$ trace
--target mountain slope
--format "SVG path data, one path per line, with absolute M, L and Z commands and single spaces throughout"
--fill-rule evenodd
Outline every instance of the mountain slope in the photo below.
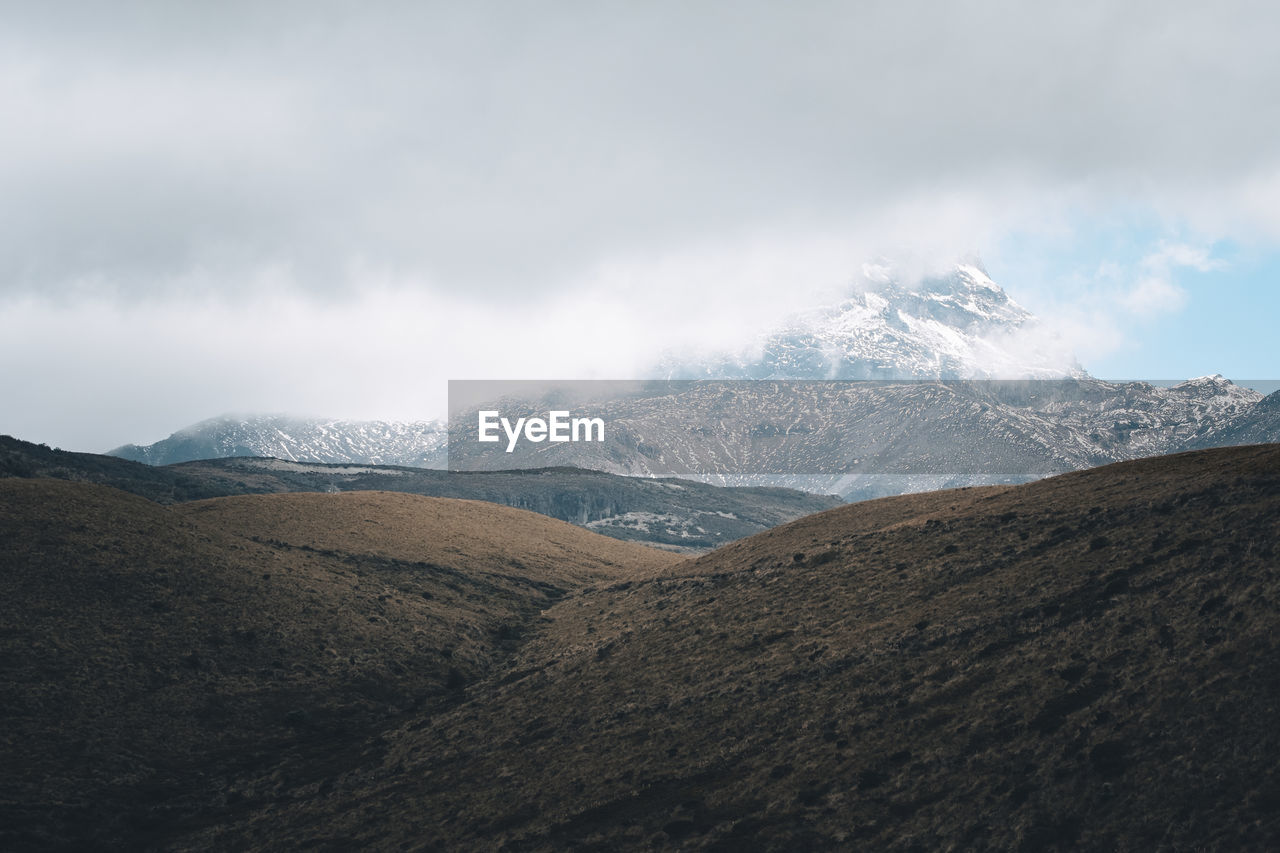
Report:
M 510 669 L 467 688 L 465 703 L 387 734 L 386 755 L 344 775 L 340 790 L 265 805 L 191 841 L 265 850 L 300 844 L 463 849 L 1018 849 L 1022 850 L 1273 849 L 1280 841 L 1280 741 L 1273 715 L 1280 698 L 1280 447 L 1247 447 L 1141 460 L 1028 484 L 886 499 L 823 512 L 670 568 L 662 578 L 585 589 L 547 609 L 548 623 L 520 649 Z
M 255 491 L 324 491 L 383 490 L 435 496 L 488 501 L 529 510 L 573 523 L 615 538 L 694 550 L 705 550 L 813 512 L 840 505 L 840 499 L 787 489 L 762 487 L 725 488 L 687 480 L 625 477 L 577 468 L 555 468 L 484 472 L 452 472 L 394 467 L 314 465 L 263 459 L 225 459 L 186 463 L 173 468 L 191 478 L 210 483 L 238 483 Z
M 154 465 L 163 465 L 195 460 L 228 457 L 271 457 L 289 460 L 328 463 L 362 463 L 434 468 L 445 467 L 444 426 L 434 421 L 404 423 L 400 422 L 304 419 L 279 415 L 259 415 L 240 417 L 228 415 L 200 422 L 177 432 L 165 439 L 147 446 L 127 445 L 111 450 L 108 454 Z
M 1273 392 L 1226 423 L 1203 435 L 1198 436 L 1188 443 L 1188 447 L 1197 448 L 1217 446 L 1235 446 L 1251 444 L 1280 442 L 1280 392 Z
M 187 503 L 172 508 L 177 517 L 278 547 L 336 553 L 356 553 L 389 560 L 495 573 L 506 572 L 513 566 L 529 582 L 569 587 L 624 576 L 638 567 L 650 569 L 679 561 L 675 555 L 599 536 L 573 525 L 530 512 L 479 501 L 464 501 L 385 492 L 354 492 L 338 494 L 301 493 L 223 498 Z
M 403 467 L 288 462 L 280 459 L 236 458 L 205 460 L 166 466 L 151 466 L 114 457 L 64 452 L 0 435 L 0 477 L 51 477 L 109 485 L 165 504 L 231 495 L 292 492 L 393 491 L 427 496 L 482 500 L 532 511 L 583 526 L 611 537 L 688 550 L 705 550 L 801 516 L 839 505 L 839 499 L 778 488 L 723 488 L 686 480 L 626 478 L 600 472 L 569 468 L 499 472 L 451 472 Z
M 429 714 L 457 701 L 461 687 L 500 666 L 552 601 L 586 584 L 642 578 L 675 561 L 673 555 L 605 538 L 535 514 L 488 504 L 375 493 L 227 498 L 170 509 L 106 487 L 49 480 L 0 479 L 0 716 L 0 849 L 138 849 L 174 830 L 285 792 L 322 787 L 336 768 L 349 766 L 363 750 L 379 750 L 365 741 L 411 709 Z
M 65 451 L 17 439 L 7 435 L 0 435 L 0 478 L 11 477 L 27 478 L 44 477 L 106 485 L 162 503 L 242 493 L 245 489 L 228 483 L 210 482 L 207 478 L 188 475 L 174 469 L 151 466 L 113 456 Z

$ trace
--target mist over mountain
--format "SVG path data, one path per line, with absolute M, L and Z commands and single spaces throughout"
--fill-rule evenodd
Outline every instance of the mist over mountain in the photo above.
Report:
M 666 354 L 654 373 L 671 378 L 829 379 L 947 378 L 1056 378 L 1087 375 L 1028 311 L 1011 299 L 975 261 L 955 264 L 940 275 L 910 277 L 888 262 L 865 265 L 842 301 L 796 314 L 739 353 Z M 158 465 L 212 458 L 259 456 L 302 462 L 384 464 L 431 468 L 445 467 L 445 427 L 437 421 L 404 422 L 321 419 L 255 414 L 242 416 L 226 415 L 191 425 L 158 442 L 144 446 L 130 444 L 108 451 L 112 455 Z
M 995 283 L 976 260 L 953 264 L 948 270 L 913 280 L 889 262 L 865 265 L 842 301 L 795 314 L 737 353 L 702 354 L 671 352 L 664 356 L 657 373 L 672 378 L 771 379 L 1042 378 L 1083 377 L 1087 373 L 1038 320 Z
M 644 393 L 626 393 L 591 403 L 591 410 L 612 426 L 604 443 L 520 444 L 507 453 L 472 441 L 475 417 L 469 412 L 451 422 L 450 463 L 461 470 L 570 465 L 638 476 L 682 476 L 724 485 L 780 485 L 852 500 L 976 484 L 1025 482 L 1051 474 L 1188 449 L 1280 440 L 1280 426 L 1258 406 L 1263 395 L 1214 374 L 1167 386 L 1144 382 L 1108 382 L 1091 377 L 1044 324 L 1016 302 L 973 260 L 930 275 L 912 275 L 889 263 L 867 265 L 841 302 L 791 316 L 763 335 L 757 345 L 737 353 L 668 353 L 658 371 L 672 380 Z M 532 418 L 545 408 L 540 400 L 503 400 L 504 412 Z
M 716 386 L 674 385 L 667 391 L 593 402 L 593 412 L 611 423 L 607 440 L 599 445 L 527 444 L 509 454 L 474 445 L 474 411 L 446 429 L 443 423 L 323 420 L 279 416 L 219 417 L 193 425 L 153 445 L 117 447 L 111 454 L 155 465 L 244 455 L 307 463 L 373 464 L 441 468 L 451 456 L 458 471 L 570 466 L 632 476 L 692 478 L 719 485 L 782 486 L 854 499 L 989 482 L 1023 482 L 1043 475 L 1180 450 L 1277 440 L 1280 427 L 1259 394 L 1214 374 L 1167 387 L 1141 382 L 1107 382 L 1092 378 L 1040 321 L 1007 294 L 976 261 L 964 261 L 929 275 L 911 274 L 889 263 L 867 264 L 839 302 L 792 315 L 740 353 L 667 353 L 657 371 L 663 376 L 721 380 L 777 380 L 756 386 L 744 381 L 725 397 Z M 513 416 L 546 413 L 539 400 L 506 400 L 504 412 Z M 821 385 L 826 380 L 874 380 L 867 384 Z

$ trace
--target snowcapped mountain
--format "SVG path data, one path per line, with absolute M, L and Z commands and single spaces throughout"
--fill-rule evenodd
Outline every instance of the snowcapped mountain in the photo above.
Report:
M 111 455 L 155 465 L 216 458 L 252 456 L 270 457 L 300 462 L 381 464 L 431 468 L 445 468 L 447 432 L 439 421 L 401 422 L 298 418 L 278 415 L 258 415 L 242 417 L 226 415 L 198 423 L 177 432 L 165 439 L 147 446 L 127 445 L 108 451 Z
M 1033 315 L 1010 298 L 976 262 L 957 263 L 947 272 L 910 285 L 888 264 L 866 265 L 845 300 L 795 315 L 742 352 L 699 359 L 672 353 L 663 358 L 660 373 L 671 378 L 833 379 L 980 378 L 1057 378 L 1086 376 L 1079 364 L 1043 329 Z
M 723 485 L 780 485 L 857 497 L 984 482 L 1003 482 L 1184 449 L 1277 439 L 1277 402 L 1215 374 L 1168 387 L 1139 382 L 1114 383 L 1094 379 L 975 263 L 958 263 L 944 274 L 913 283 L 887 266 L 868 266 L 842 302 L 796 315 L 764 335 L 752 350 L 710 359 L 668 358 L 660 372 L 671 379 L 738 379 L 802 381 L 679 383 L 593 402 L 592 413 L 610 423 L 608 440 L 597 444 L 526 443 L 510 454 L 500 446 L 475 444 L 474 412 L 457 419 L 451 448 L 445 424 L 301 419 L 281 416 L 221 417 L 196 424 L 152 445 L 119 447 L 111 454 L 153 464 L 238 456 L 267 456 L 291 461 L 444 467 L 451 450 L 463 470 L 569 465 L 626 475 L 688 477 Z M 503 412 L 513 417 L 546 413 L 546 398 L 504 401 Z M 871 379 L 877 382 L 822 382 L 828 379 Z
M 1249 407 L 1245 407 L 1241 413 L 1222 424 L 1197 436 L 1188 446 L 1195 448 L 1280 442 L 1280 391 L 1276 391 Z M 1221 381 L 1221 376 L 1213 378 Z

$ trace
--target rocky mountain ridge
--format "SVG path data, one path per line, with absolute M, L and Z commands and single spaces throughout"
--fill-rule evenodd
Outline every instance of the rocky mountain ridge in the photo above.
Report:
M 565 464 L 635 476 L 675 476 L 733 485 L 769 483 L 854 499 L 964 485 L 1024 482 L 1044 476 L 1120 461 L 1233 442 L 1233 425 L 1249 419 L 1263 397 L 1216 375 L 1165 387 L 1138 382 L 1110 383 L 1094 379 L 1003 381 L 675 381 L 644 395 L 627 395 L 593 404 L 592 412 L 611 424 L 604 443 L 518 443 L 511 453 L 474 441 L 471 418 L 457 417 L 451 433 L 451 466 L 461 471 Z M 538 411 L 538 402 L 507 401 L 513 418 Z M 1246 433 L 1252 441 L 1265 440 L 1266 422 Z
M 191 425 L 162 440 L 146 446 L 126 445 L 110 450 L 107 454 L 153 465 L 164 465 L 203 459 L 235 457 L 269 457 L 301 462 L 381 464 L 429 468 L 445 468 L 445 428 L 439 421 L 428 420 L 408 422 L 302 418 L 283 415 L 224 415 Z

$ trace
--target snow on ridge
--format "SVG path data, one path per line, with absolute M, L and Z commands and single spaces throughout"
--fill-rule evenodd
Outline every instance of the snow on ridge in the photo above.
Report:
M 198 459 L 252 456 L 281 459 L 294 463 L 353 463 L 399 465 L 415 467 L 444 467 L 447 430 L 440 421 L 394 422 L 308 419 L 281 415 L 250 415 L 239 417 L 225 415 L 204 421 L 178 431 L 166 439 L 138 450 L 142 458 L 154 464 L 167 464 Z

